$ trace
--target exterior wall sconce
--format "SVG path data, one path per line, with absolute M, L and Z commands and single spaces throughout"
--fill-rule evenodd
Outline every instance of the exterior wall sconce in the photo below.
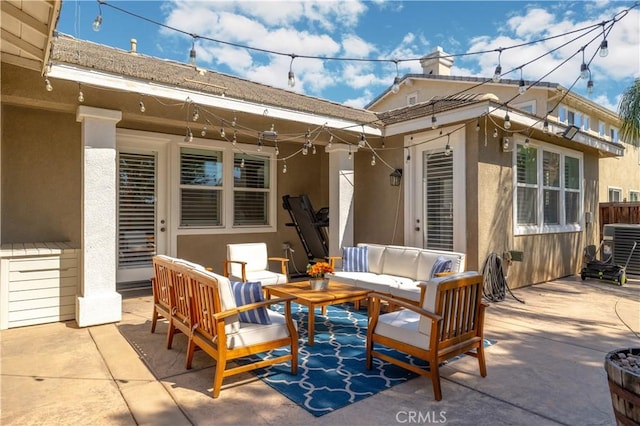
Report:
M 579 130 L 578 126 L 573 125 L 568 126 L 563 132 L 557 133 L 560 135 L 565 138 L 569 140 L 572 140 Z
M 389 175 L 390 177 L 390 182 L 391 186 L 400 186 L 401 181 L 402 177 L 402 169 L 396 169 Z

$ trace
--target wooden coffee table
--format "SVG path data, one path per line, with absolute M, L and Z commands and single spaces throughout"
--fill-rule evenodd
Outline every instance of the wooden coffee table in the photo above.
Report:
M 361 300 L 367 297 L 371 290 L 357 287 L 337 282 L 330 281 L 326 290 L 311 290 L 309 281 L 298 282 L 278 285 L 264 286 L 268 299 L 272 296 L 280 297 L 285 296 L 296 296 L 295 302 L 308 307 L 308 343 L 311 347 L 314 343 L 315 311 L 315 307 L 321 307 L 323 315 L 326 311 L 326 306 Z

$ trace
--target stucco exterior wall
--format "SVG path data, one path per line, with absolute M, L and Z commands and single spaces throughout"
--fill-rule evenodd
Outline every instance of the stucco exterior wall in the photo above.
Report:
M 2 144 L 1 148 L 2 192 L 2 243 L 21 242 L 67 241 L 79 247 L 81 239 L 81 164 L 80 127 L 73 115 L 42 110 L 2 105 Z
M 630 196 L 630 191 L 640 192 L 640 149 L 625 143 L 625 155 L 622 157 L 600 159 L 601 171 L 600 182 L 602 183 L 599 188 L 599 202 L 608 202 L 608 188 L 613 187 L 621 189 L 622 193 L 621 201 L 631 201 Z
M 376 160 L 376 164 L 372 167 L 371 162 L 372 153 L 368 150 L 360 150 L 353 155 L 357 182 L 354 195 L 355 203 L 354 214 L 356 218 L 354 233 L 354 243 L 362 242 L 400 245 L 404 244 L 404 221 L 403 217 L 404 207 L 404 188 L 406 176 L 402 178 L 401 185 L 396 187 L 390 185 L 390 174 L 393 170 L 386 166 L 385 162 L 395 169 L 403 169 L 404 158 L 403 141 L 402 137 L 398 136 L 385 139 L 385 150 L 381 149 L 377 151 L 381 158 Z M 379 141 L 374 147 L 380 148 Z

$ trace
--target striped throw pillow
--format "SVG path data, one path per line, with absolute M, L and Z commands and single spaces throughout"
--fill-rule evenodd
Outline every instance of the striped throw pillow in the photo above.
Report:
M 343 271 L 348 272 L 369 272 L 368 255 L 368 251 L 366 246 L 361 247 L 344 247 L 343 252 Z
M 249 304 L 259 302 L 264 300 L 261 282 L 240 282 L 232 281 L 231 284 L 237 307 Z M 239 313 L 239 319 L 241 322 L 271 325 L 271 320 L 268 314 L 266 306 L 263 306 L 255 309 Z
M 432 268 L 430 278 L 435 278 L 437 273 L 450 272 L 453 266 L 453 262 L 449 259 L 448 259 L 443 256 L 439 256 L 436 260 Z

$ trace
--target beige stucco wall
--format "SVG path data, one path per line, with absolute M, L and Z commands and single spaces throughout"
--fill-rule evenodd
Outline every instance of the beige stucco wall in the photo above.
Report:
M 599 202 L 608 202 L 608 187 L 614 187 L 622 189 L 622 197 L 621 201 L 630 201 L 629 191 L 640 191 L 640 153 L 638 148 L 625 143 L 625 156 L 616 158 L 604 158 L 600 160 L 601 169 L 599 195 Z
M 375 167 L 371 165 L 372 152 L 368 150 L 361 150 L 354 154 L 355 174 L 354 215 L 356 219 L 354 225 L 354 243 L 366 242 L 371 243 L 403 245 L 404 239 L 404 200 L 403 191 L 406 177 L 404 175 L 400 186 L 395 187 L 390 185 L 390 174 L 395 169 L 403 169 L 404 160 L 403 139 L 399 136 L 385 139 L 385 149 L 381 150 L 381 142 L 371 142 L 382 159 L 377 159 Z M 385 162 L 393 168 L 386 167 Z
M 81 236 L 81 163 L 80 128 L 73 115 L 42 110 L 2 105 L 2 142 L 1 146 L 2 194 L 2 225 L 2 243 L 19 242 L 68 241 L 79 247 Z

